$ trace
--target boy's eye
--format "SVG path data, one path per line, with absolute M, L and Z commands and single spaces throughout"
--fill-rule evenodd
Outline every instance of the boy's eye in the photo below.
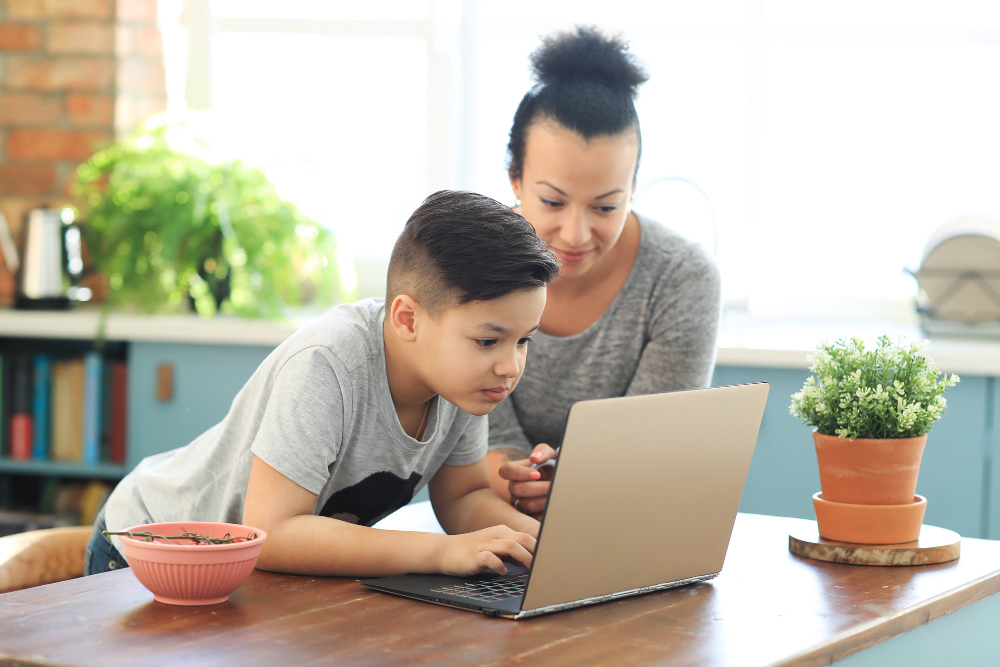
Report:
M 475 339 L 478 346 L 482 348 L 487 349 L 491 347 L 496 344 L 497 340 L 495 339 Z
M 530 337 L 525 337 L 518 340 L 517 344 L 521 347 L 527 346 L 532 340 L 532 338 Z
M 547 198 L 540 197 L 541 202 L 546 206 L 555 208 L 556 207 L 562 206 L 562 203 L 557 201 L 546 199 Z

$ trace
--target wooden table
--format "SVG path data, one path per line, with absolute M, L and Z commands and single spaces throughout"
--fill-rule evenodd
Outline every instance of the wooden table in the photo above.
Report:
M 803 528 L 803 520 L 745 514 L 739 516 L 723 573 L 714 581 L 521 621 L 497 619 L 369 591 L 353 579 L 294 576 L 255 571 L 227 603 L 204 607 L 176 607 L 153 602 L 151 594 L 126 570 L 0 595 L 0 661 L 77 665 L 186 664 L 288 665 L 321 664 L 517 664 L 823 665 L 900 634 L 1000 591 L 1000 542 L 963 539 L 961 559 L 948 564 L 910 567 L 852 566 L 803 559 L 788 553 L 788 532 Z

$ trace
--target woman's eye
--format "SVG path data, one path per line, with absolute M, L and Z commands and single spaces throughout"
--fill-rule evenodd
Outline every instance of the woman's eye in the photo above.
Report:
M 563 206 L 561 202 L 556 201 L 543 198 L 540 198 L 541 202 L 546 206 L 555 208 L 556 207 Z
M 527 346 L 532 340 L 532 338 L 530 337 L 525 337 L 518 340 L 517 344 L 521 347 Z
M 477 345 L 482 348 L 487 349 L 491 347 L 496 344 L 497 340 L 495 339 L 476 339 Z
M 599 206 L 594 209 L 601 213 L 610 213 L 616 210 L 618 206 Z

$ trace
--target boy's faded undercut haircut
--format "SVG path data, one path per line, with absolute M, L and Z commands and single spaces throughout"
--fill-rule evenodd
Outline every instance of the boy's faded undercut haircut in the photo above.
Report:
M 546 286 L 560 273 L 558 260 L 530 223 L 510 208 L 491 198 L 473 192 L 444 190 L 430 195 L 410 217 L 394 246 L 388 269 L 386 298 L 387 306 L 399 294 L 411 295 L 434 316 L 454 305 L 499 298 L 519 290 Z

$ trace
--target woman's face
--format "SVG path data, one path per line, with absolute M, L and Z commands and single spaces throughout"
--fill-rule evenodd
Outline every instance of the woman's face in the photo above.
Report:
M 533 224 L 538 234 L 558 256 L 563 265 L 560 280 L 579 278 L 604 261 L 619 239 L 626 221 L 635 187 L 634 174 L 638 156 L 638 137 L 632 129 L 611 137 L 600 137 L 587 141 L 582 136 L 550 120 L 532 123 L 527 132 L 521 179 L 510 178 L 515 195 L 521 201 L 520 213 Z

